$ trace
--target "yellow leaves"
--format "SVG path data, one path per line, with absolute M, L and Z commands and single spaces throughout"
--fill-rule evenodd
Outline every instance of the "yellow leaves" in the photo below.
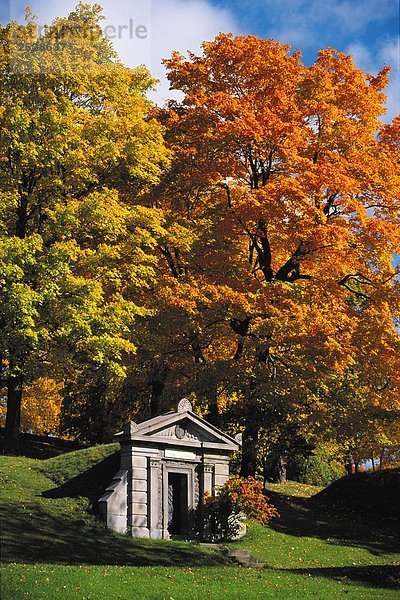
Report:
M 96 238 L 105 241 L 115 240 L 127 234 L 126 224 L 129 214 L 129 209 L 120 202 L 116 190 L 108 190 L 106 188 L 100 192 L 95 192 L 82 201 L 78 203 L 78 219 L 80 223 L 85 223 L 85 235 L 93 239 L 88 243 L 96 243 Z
M 165 242 L 185 253 L 189 253 L 190 252 L 194 242 L 198 239 L 198 235 L 193 229 L 193 228 L 186 225 L 181 225 L 180 223 L 172 221 L 170 225 L 167 225 L 167 230 L 164 235 Z
M 24 431 L 32 431 L 37 434 L 53 434 L 57 433 L 60 420 L 61 407 L 62 403 L 62 393 L 63 384 L 50 378 L 40 377 L 25 389 L 22 402 L 21 411 L 21 429 Z
M 325 400 L 351 370 L 366 373 L 362 391 L 371 403 L 374 389 L 381 405 L 395 404 L 392 384 L 398 361 L 390 355 L 397 343 L 393 319 L 398 292 L 392 280 L 391 256 L 399 242 L 397 204 L 400 188 L 398 171 L 400 119 L 376 134 L 387 70 L 373 79 L 356 68 L 350 57 L 330 49 L 321 52 L 316 64 L 308 68 L 288 45 L 254 37 L 222 35 L 203 45 L 203 56 L 173 54 L 167 63 L 171 85 L 184 91 L 185 101 L 154 111 L 144 95 L 154 82 L 146 69 L 132 70 L 112 60 L 112 53 L 98 26 L 98 8 L 80 5 L 68 20 L 60 19 L 44 35 L 39 49 L 31 39 L 33 71 L 54 67 L 54 53 L 66 67 L 62 77 L 57 69 L 44 76 L 2 84 L 0 116 L 4 146 L 0 153 L 0 182 L 5 192 L 1 213 L 1 230 L 13 239 L 19 207 L 27 197 L 26 240 L 0 250 L 4 266 L 0 276 L 10 282 L 9 309 L 18 305 L 24 341 L 35 338 L 44 353 L 64 360 L 72 347 L 68 370 L 90 367 L 121 379 L 130 370 L 145 391 L 148 371 L 165 372 L 166 402 L 190 381 L 219 397 L 219 411 L 241 404 L 256 393 L 277 407 L 293 407 L 287 422 L 303 423 L 314 406 L 316 415 L 329 413 Z M 74 40 L 71 28 L 66 29 L 65 47 L 57 41 L 61 28 L 85 17 L 85 27 L 93 28 L 95 38 Z

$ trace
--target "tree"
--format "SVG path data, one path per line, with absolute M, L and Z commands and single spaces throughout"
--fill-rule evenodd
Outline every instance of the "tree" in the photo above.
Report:
M 398 394 L 395 360 L 379 365 L 379 352 L 395 355 L 398 336 L 395 329 L 399 303 L 398 270 L 391 259 L 399 246 L 399 118 L 385 127 L 380 123 L 389 68 L 374 77 L 356 68 L 351 58 L 333 49 L 321 50 L 315 65 L 304 66 L 299 53 L 276 41 L 220 34 L 213 42 L 203 43 L 203 55 L 186 58 L 176 53 L 166 62 L 172 88 L 184 92 L 183 102 L 171 102 L 159 115 L 175 158 L 168 174 L 150 197 L 153 205 L 163 209 L 170 234 L 168 243 L 159 247 L 162 273 L 158 285 L 160 314 L 170 315 L 165 331 L 171 329 L 171 320 L 179 324 L 163 347 L 169 375 L 163 385 L 176 380 L 176 372 L 184 373 L 189 385 L 194 385 L 200 398 L 212 387 L 215 406 L 210 408 L 210 416 L 218 412 L 218 396 L 222 391 L 238 395 L 244 400 L 238 408 L 238 425 L 244 429 L 243 474 L 254 474 L 256 443 L 262 431 L 258 416 L 276 408 L 283 414 L 298 413 L 306 427 L 333 373 L 339 379 L 356 360 L 358 353 L 373 351 L 376 374 L 372 390 L 383 395 Z M 379 392 L 379 382 L 392 382 Z M 368 331 L 367 340 L 359 334 Z
M 136 304 L 132 298 L 133 292 L 148 286 L 154 274 L 152 254 L 156 229 L 161 227 L 162 217 L 158 211 L 134 205 L 134 201 L 148 185 L 156 183 L 167 158 L 159 124 L 148 116 L 150 104 L 144 96 L 154 82 L 145 68 L 129 69 L 120 63 L 100 27 L 101 8 L 80 3 L 66 19 L 56 19 L 40 36 L 36 23 L 28 11 L 25 26 L 13 22 L 0 29 L 0 180 L 2 199 L 0 228 L 1 298 L 1 334 L 0 347 L 2 378 L 7 388 L 6 451 L 17 450 L 23 386 L 38 377 L 61 367 L 68 373 L 73 372 L 73 361 L 82 358 L 117 375 L 124 374 L 124 360 L 135 351 L 136 334 L 133 326 L 136 316 L 145 314 L 146 310 L 138 295 Z

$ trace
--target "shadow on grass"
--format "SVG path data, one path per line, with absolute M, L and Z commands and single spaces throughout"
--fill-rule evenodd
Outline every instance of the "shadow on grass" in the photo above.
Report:
M 69 480 L 57 487 L 43 492 L 43 496 L 47 498 L 60 498 L 69 497 L 71 498 L 84 497 L 88 498 L 95 509 L 97 508 L 97 501 L 100 497 L 120 467 L 120 453 L 116 452 L 94 465 L 88 470 Z
M 300 537 L 318 538 L 330 543 L 363 548 L 375 555 L 380 555 L 392 552 L 400 552 L 400 524 L 397 518 L 385 518 L 380 514 L 359 511 L 355 512 L 346 511 L 343 507 L 333 506 L 317 506 L 312 498 L 307 499 L 289 497 L 277 492 L 268 492 L 269 496 L 281 515 L 281 519 L 274 519 L 268 526 L 278 532 Z
M 194 544 L 177 542 L 138 540 L 108 532 L 101 522 L 94 522 L 92 518 L 73 519 L 60 513 L 54 516 L 38 504 L 30 504 L 17 510 L 14 505 L 7 507 L 2 519 L 3 524 L 2 541 L 2 561 L 7 562 L 15 562 L 34 563 L 39 562 L 69 564 L 143 566 L 221 566 L 232 563 L 226 557 L 218 553 L 204 551 Z
M 16 455 L 35 459 L 44 460 L 86 447 L 86 445 L 77 441 L 67 440 L 50 436 L 32 434 L 24 432 L 20 434 L 20 448 Z M 3 452 L 4 442 L 4 427 L 0 427 L 0 452 Z
M 342 581 L 356 583 L 371 587 L 394 589 L 400 589 L 400 567 L 391 565 L 371 565 L 369 566 L 341 567 L 289 569 L 291 573 L 302 575 L 309 575 L 317 577 L 325 577 L 330 579 L 334 579 Z

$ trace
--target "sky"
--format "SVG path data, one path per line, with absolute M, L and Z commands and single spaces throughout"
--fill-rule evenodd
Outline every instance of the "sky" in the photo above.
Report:
M 306 65 L 315 61 L 317 50 L 331 46 L 352 55 L 358 67 L 374 74 L 384 65 L 392 65 L 391 83 L 388 90 L 387 113 L 385 120 L 389 121 L 400 112 L 400 76 L 399 72 L 400 52 L 399 44 L 400 12 L 400 0 L 123 0 L 97 0 L 103 6 L 106 19 L 103 24 L 106 34 L 112 41 L 121 59 L 130 66 L 146 64 L 161 83 L 153 98 L 159 103 L 175 94 L 169 91 L 161 59 L 169 56 L 173 50 L 199 52 L 202 40 L 211 40 L 220 32 L 231 32 L 236 35 L 252 34 L 268 38 L 272 37 L 301 50 Z M 65 16 L 75 5 L 78 0 L 0 0 L 0 21 L 3 25 L 11 19 L 22 21 L 25 7 L 27 3 L 38 18 L 39 24 L 49 23 L 56 16 Z

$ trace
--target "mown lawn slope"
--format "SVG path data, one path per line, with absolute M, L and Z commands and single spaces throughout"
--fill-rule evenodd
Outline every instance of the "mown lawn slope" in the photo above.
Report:
M 319 503 L 327 505 L 334 505 L 338 507 L 348 508 L 359 511 L 364 511 L 368 510 L 383 515 L 389 515 L 400 519 L 400 468 L 394 468 L 377 471 L 362 472 L 343 477 L 333 483 L 329 486 L 318 493 L 314 498 L 315 503 Z
M 116 445 L 107 445 L 73 452 L 47 460 L 38 460 L 21 457 L 0 457 L 2 528 L 2 600 L 23 598 L 38 599 L 66 598 L 71 599 L 185 599 L 286 598 L 382 598 L 398 598 L 400 586 L 398 575 L 400 560 L 394 520 L 365 520 L 362 515 L 340 515 L 312 507 L 306 497 L 319 490 L 306 486 L 302 493 L 300 484 L 288 484 L 282 489 L 274 488 L 270 493 L 283 516 L 268 528 L 252 525 L 246 538 L 234 545 L 252 550 L 267 566 L 263 571 L 233 566 L 223 553 L 185 542 L 135 540 L 108 532 L 92 513 L 91 507 L 98 491 L 117 465 Z

